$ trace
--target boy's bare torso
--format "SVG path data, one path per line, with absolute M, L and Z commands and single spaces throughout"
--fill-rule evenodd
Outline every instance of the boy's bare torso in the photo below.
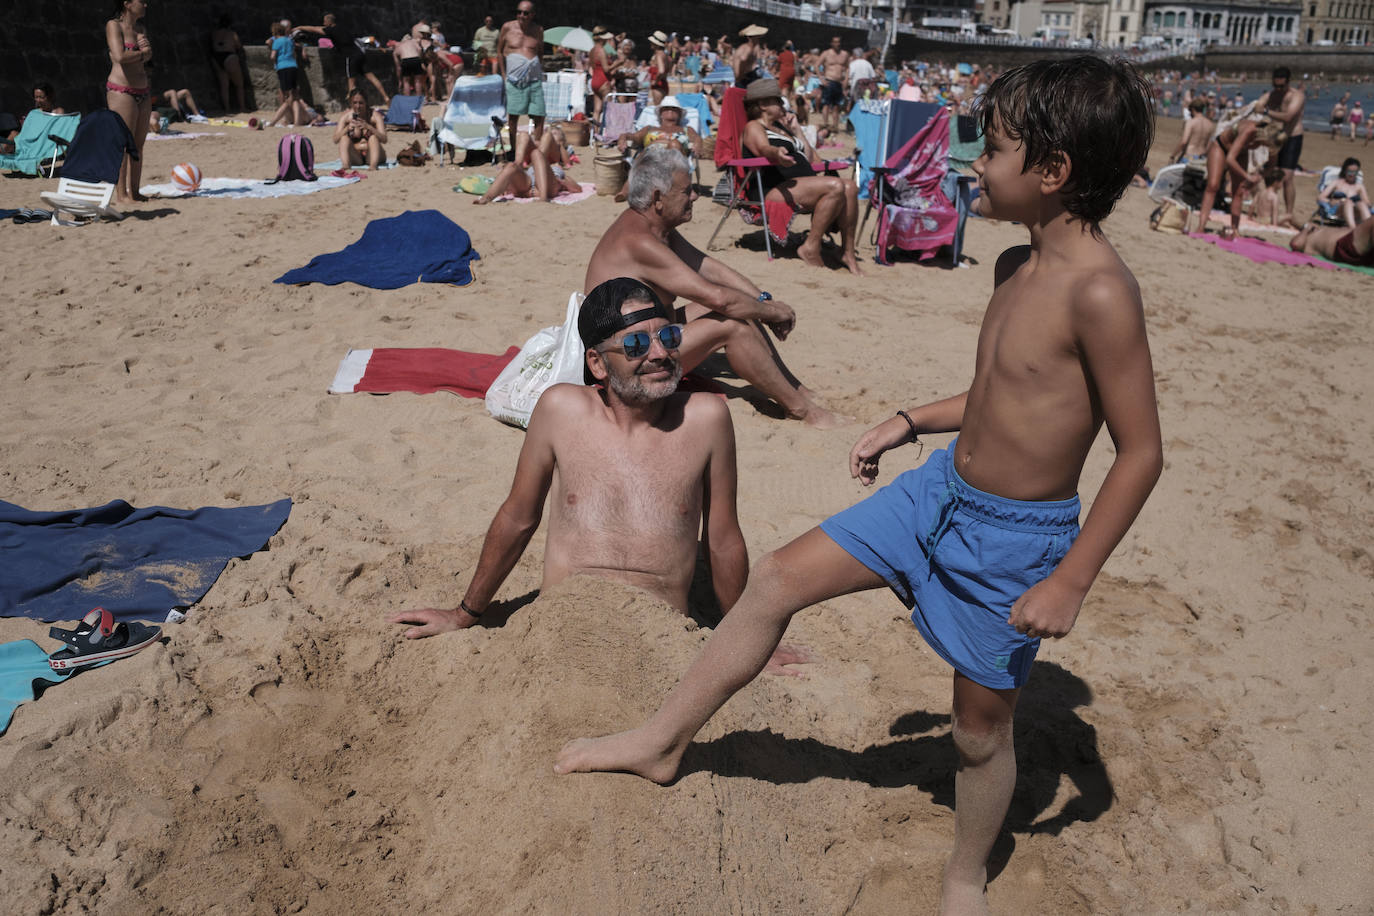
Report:
M 543 586 L 547 588 L 572 575 L 588 574 L 636 585 L 685 611 L 700 532 L 705 480 L 715 432 L 693 407 L 690 394 L 673 395 L 658 426 L 627 432 L 611 421 L 596 390 L 586 387 L 565 400 L 575 408 L 561 412 L 552 436 L 556 467 L 549 495 Z
M 1061 258 L 1032 260 L 1029 247 L 1006 251 L 997 265 L 998 282 L 986 312 L 979 337 L 974 378 L 969 390 L 954 461 L 961 478 L 976 488 L 1016 500 L 1063 500 L 1076 495 L 1081 468 L 1104 419 L 1077 343 L 1073 303 L 1086 284 L 1134 282 L 1112 248 L 1104 241 L 1079 243 L 1071 268 Z M 1122 301 L 1122 308 L 1134 308 L 1134 302 Z

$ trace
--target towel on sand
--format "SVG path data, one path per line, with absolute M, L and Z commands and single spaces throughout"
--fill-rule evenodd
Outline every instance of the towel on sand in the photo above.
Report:
M 55 673 L 48 664 L 48 653 L 31 640 L 25 640 L 0 644 L 0 735 L 6 731 L 16 708 L 22 704 L 38 698 L 47 688 L 70 679 L 82 670 L 66 674 Z M 100 667 L 112 663 L 107 661 L 93 664 L 89 668 Z
M 340 364 L 329 390 L 331 394 L 413 392 L 423 394 L 448 391 L 467 397 L 481 398 L 501 371 L 519 352 L 519 347 L 511 347 L 502 355 L 472 353 L 444 348 L 398 348 L 350 349 Z
M 268 505 L 187 510 L 162 507 L 137 508 L 119 500 L 91 509 L 39 512 L 0 500 L 0 616 L 23 616 L 45 621 L 78 620 L 96 606 L 104 606 L 118 620 L 165 620 L 170 610 L 194 604 L 210 589 L 230 559 L 258 552 L 286 521 L 292 504 L 289 497 Z
M 1223 239 L 1218 235 L 1194 233 L 1190 237 L 1211 243 L 1222 249 L 1242 255 L 1257 263 L 1275 262 L 1287 265 L 1308 265 L 1330 270 L 1337 269 L 1339 265 L 1305 254 L 1293 251 L 1286 246 L 1280 246 L 1260 239 L 1241 236 L 1230 240 Z
M 316 181 L 283 181 L 269 184 L 267 179 L 247 179 L 224 177 L 204 178 L 197 191 L 187 192 L 170 183 L 143 186 L 140 190 L 146 196 L 166 199 L 191 197 L 233 199 L 248 198 L 266 199 L 309 194 L 358 182 L 360 178 L 338 178 L 327 175 L 321 175 Z
M 376 289 L 396 289 L 418 282 L 447 283 L 462 286 L 473 282 L 471 262 L 481 257 L 472 247 L 468 233 L 437 210 L 405 211 L 398 216 L 374 220 L 368 223 L 361 238 L 341 251 L 316 256 L 306 266 L 290 271 L 276 279 L 276 283 L 297 284 L 316 282 L 328 285 L 350 282 Z
M 584 183 L 579 183 L 581 190 L 577 192 L 560 191 L 558 195 L 550 199 L 551 203 L 562 205 L 571 205 L 595 195 L 596 188 L 594 184 Z M 515 197 L 507 194 L 495 199 L 499 201 L 510 201 L 516 203 L 534 203 L 536 198 L 529 197 Z

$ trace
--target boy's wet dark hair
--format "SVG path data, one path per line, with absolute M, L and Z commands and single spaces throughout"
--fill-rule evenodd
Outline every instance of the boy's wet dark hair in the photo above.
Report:
M 642 303 L 670 322 L 674 321 L 674 315 L 647 285 L 633 278 L 621 277 L 603 282 L 588 293 L 579 307 L 578 320 L 578 331 L 584 348 L 595 348 L 624 328 L 646 319 L 639 309 L 627 316 L 621 313 L 625 302 Z M 584 355 L 583 375 L 585 384 L 590 385 L 596 381 L 585 361 Z
M 980 105 L 979 117 L 986 136 L 997 119 L 1004 135 L 1023 144 L 1026 171 L 1049 164 L 1061 153 L 1070 159 L 1070 177 L 1062 192 L 1066 211 L 1094 227 L 1107 217 L 1145 161 L 1153 139 L 1154 125 L 1149 85 L 1129 62 L 1084 55 L 1061 59 L 1044 59 L 1005 72 L 989 86 Z

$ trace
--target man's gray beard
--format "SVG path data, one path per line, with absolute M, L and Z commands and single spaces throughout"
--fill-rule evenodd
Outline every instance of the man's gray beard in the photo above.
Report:
M 610 373 L 607 378 L 608 386 L 622 403 L 633 407 L 644 406 L 671 396 L 676 390 L 682 376 L 682 368 L 680 362 L 672 359 L 672 382 L 646 382 L 638 372 L 623 377 L 615 373 Z

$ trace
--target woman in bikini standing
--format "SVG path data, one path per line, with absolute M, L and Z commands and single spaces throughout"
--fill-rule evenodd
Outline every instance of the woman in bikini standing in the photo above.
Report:
M 141 175 L 141 156 L 149 125 L 148 115 L 152 107 L 150 87 L 145 65 L 153 53 L 142 20 L 146 12 L 145 0 L 115 0 L 111 18 L 106 22 L 106 39 L 112 66 L 106 84 L 108 108 L 120 115 L 133 136 L 139 158 L 126 156 L 116 190 L 117 200 L 122 203 L 148 200 L 139 191 Z

